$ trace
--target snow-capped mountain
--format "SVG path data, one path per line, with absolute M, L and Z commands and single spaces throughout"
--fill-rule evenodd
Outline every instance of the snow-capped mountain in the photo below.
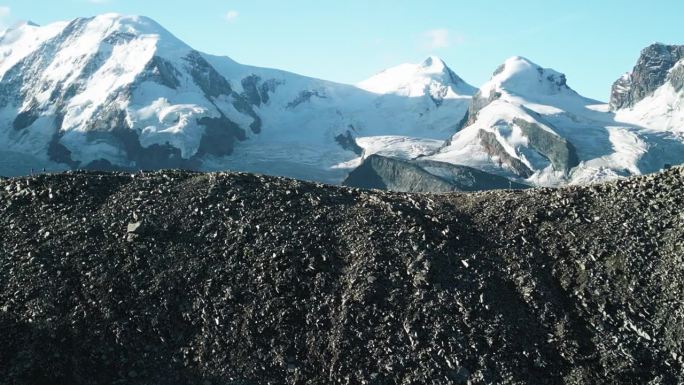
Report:
M 436 130 L 450 127 L 452 132 L 455 127 L 454 116 L 461 116 L 465 113 L 471 98 L 478 90 L 464 81 L 445 64 L 440 58 L 432 56 L 420 64 L 403 64 L 386 70 L 358 84 L 359 88 L 381 95 L 376 103 L 391 112 L 400 111 L 406 108 L 415 108 L 416 103 L 414 99 L 419 99 L 426 115 L 431 115 L 429 122 Z
M 467 107 L 473 90 L 439 59 L 431 58 L 396 80 L 398 88 L 382 91 L 373 88 L 373 79 L 361 83 L 361 88 L 306 77 L 282 71 L 242 65 L 228 58 L 209 55 L 196 51 L 149 18 L 109 14 L 39 27 L 26 22 L 7 31 L 0 37 L 0 149 L 4 162 L 0 160 L 0 174 L 24 174 L 31 168 L 99 168 L 150 169 L 174 167 L 208 170 L 242 170 L 339 183 L 363 151 L 356 139 L 389 135 L 441 139 L 448 138 Z M 410 89 L 409 95 L 401 91 L 404 85 Z
M 655 131 L 637 124 L 618 120 L 615 114 L 608 111 L 608 106 L 580 95 L 568 86 L 565 75 L 548 68 L 544 68 L 522 57 L 512 57 L 497 69 L 493 76 L 476 94 L 458 132 L 436 153 L 426 158 L 438 161 L 469 166 L 492 173 L 511 177 L 537 185 L 553 185 L 598 181 L 624 175 L 654 172 L 669 164 L 684 163 L 684 144 L 666 133 Z
M 420 168 L 415 175 L 432 175 L 446 180 L 463 171 L 450 165 L 466 166 L 533 185 L 555 185 L 595 181 L 626 175 L 652 172 L 671 164 L 684 164 L 684 47 L 655 44 L 645 49 L 634 70 L 614 83 L 610 106 L 584 97 L 571 90 L 564 75 L 517 56 L 506 61 L 478 91 L 464 81 L 439 58 L 430 57 L 420 64 L 404 64 L 384 71 L 354 86 L 306 77 L 279 70 L 242 65 L 226 57 L 213 56 L 196 51 L 149 18 L 110 14 L 41 26 L 23 22 L 0 34 L 0 175 L 21 175 L 32 169 L 62 170 L 71 168 L 130 169 L 186 168 L 209 171 L 238 170 L 337 183 L 372 155 L 409 161 L 405 164 L 391 161 L 375 162 L 395 170 Z

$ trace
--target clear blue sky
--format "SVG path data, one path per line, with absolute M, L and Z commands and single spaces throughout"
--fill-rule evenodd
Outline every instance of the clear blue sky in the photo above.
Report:
M 196 49 L 213 54 L 227 55 L 242 63 L 283 69 L 306 75 L 347 83 L 358 82 L 387 67 L 406 62 L 419 62 L 431 54 L 442 57 L 454 71 L 475 86 L 480 86 L 507 57 L 515 55 L 525 56 L 541 65 L 566 73 L 572 87 L 586 96 L 607 100 L 611 83 L 633 66 L 641 49 L 654 41 L 684 45 L 684 0 L 560 0 L 477 0 L 213 0 L 0 0 L 0 23 L 6 25 L 19 20 L 31 20 L 40 24 L 109 12 L 150 16 Z

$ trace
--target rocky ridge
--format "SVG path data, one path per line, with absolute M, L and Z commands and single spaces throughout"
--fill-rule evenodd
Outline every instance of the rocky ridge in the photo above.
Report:
M 684 46 L 678 45 L 667 45 L 659 43 L 654 43 L 643 50 L 633 70 L 616 81 L 612 87 L 610 103 L 611 110 L 634 107 L 640 101 L 650 95 L 667 82 L 671 82 L 674 88 L 678 91 L 684 88 L 684 67 L 678 67 L 675 71 L 671 71 L 684 59 Z
M 458 194 L 408 194 L 358 190 L 248 174 L 206 174 L 171 172 L 125 174 L 73 173 L 0 180 L 0 379 L 11 384 L 386 384 L 431 383 L 454 384 L 676 384 L 684 381 L 683 317 L 684 169 L 678 168 L 658 174 L 581 187 Z
M 473 168 L 428 160 L 406 160 L 374 154 L 365 158 L 360 166 L 353 170 L 342 184 L 351 187 L 386 190 L 400 192 L 434 192 L 477 191 L 500 189 L 519 189 L 528 188 L 529 186 L 512 181 L 503 177 L 483 172 Z

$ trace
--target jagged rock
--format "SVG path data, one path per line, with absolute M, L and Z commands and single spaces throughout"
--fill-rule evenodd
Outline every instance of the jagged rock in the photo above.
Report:
M 673 84 L 677 90 L 682 88 L 681 75 L 681 70 L 672 76 L 669 71 L 680 61 L 684 58 L 684 46 L 672 45 L 667 45 L 655 43 L 642 50 L 641 55 L 636 65 L 632 71 L 616 81 L 613 86 L 611 94 L 610 105 L 613 110 L 631 107 L 652 93 L 666 82 L 671 75 L 674 81 Z
M 359 155 L 363 155 L 363 149 L 357 144 L 355 139 L 353 135 L 350 130 L 347 130 L 345 134 L 340 134 L 335 137 L 336 142 L 343 148 L 354 152 Z
M 521 178 L 529 178 L 534 172 L 525 164 L 521 160 L 510 155 L 496 137 L 494 133 L 482 129 L 478 131 L 478 136 L 485 152 L 491 156 L 499 160 L 500 164 L 506 166 Z
M 127 227 L 127 232 L 130 233 L 135 233 L 139 232 L 142 226 L 142 222 L 136 222 L 134 223 L 129 223 Z
M 361 165 L 352 171 L 343 183 L 346 186 L 370 189 L 376 189 L 406 192 L 444 192 L 457 191 L 456 187 L 445 180 L 426 171 L 417 165 L 408 161 L 386 157 L 374 154 L 365 159 Z

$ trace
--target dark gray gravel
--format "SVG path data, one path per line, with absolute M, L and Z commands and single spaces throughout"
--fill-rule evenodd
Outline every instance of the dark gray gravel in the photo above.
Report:
M 131 174 L 70 173 L 0 181 L 0 383 L 15 384 L 519 384 L 676 384 L 684 382 L 684 265 L 684 169 L 673 169 L 659 175 L 635 178 L 597 186 L 470 194 L 416 195 L 349 189 L 246 174 L 201 174 L 178 172 Z

